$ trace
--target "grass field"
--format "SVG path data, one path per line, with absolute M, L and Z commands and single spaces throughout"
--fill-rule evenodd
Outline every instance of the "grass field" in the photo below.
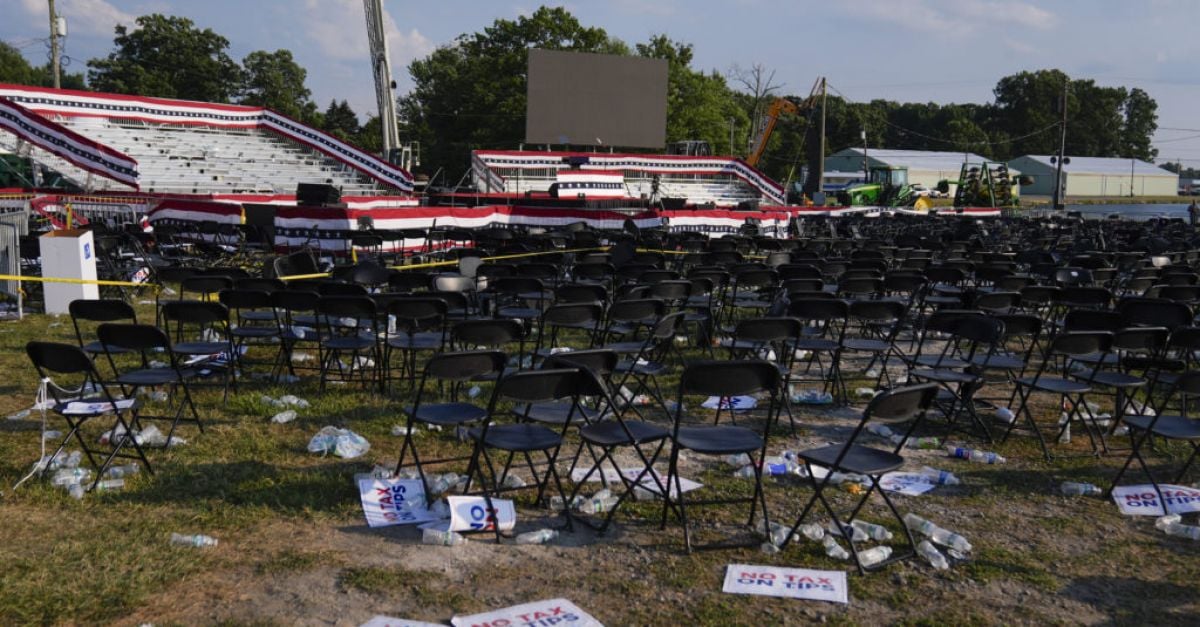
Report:
M 943 487 L 921 497 L 896 497 L 902 511 L 914 511 L 967 537 L 975 547 L 967 559 L 940 573 L 917 559 L 868 576 L 851 575 L 849 606 L 723 594 L 720 589 L 727 563 L 846 569 L 808 541 L 771 556 L 748 548 L 684 554 L 678 525 L 659 531 L 654 503 L 637 503 L 618 514 L 618 528 L 603 537 L 582 529 L 544 546 L 497 545 L 486 537 L 454 548 L 423 546 L 412 527 L 366 528 L 351 475 L 394 462 L 401 439 L 390 434 L 404 399 L 336 387 L 320 395 L 311 380 L 287 387 L 247 385 L 225 402 L 213 389 L 197 395 L 207 430 L 183 427 L 187 445 L 150 453 L 156 473 L 136 475 L 123 490 L 88 495 L 80 502 L 42 479 L 9 489 L 38 459 L 39 418 L 0 421 L 0 624 L 359 624 L 376 613 L 428 621 L 554 597 L 566 597 L 609 625 L 658 624 L 788 624 L 805 622 L 937 624 L 1078 623 L 1099 624 L 1194 624 L 1200 607 L 1200 544 L 1156 532 L 1152 517 L 1124 517 L 1112 502 L 1093 497 L 1062 497 L 1056 487 L 1066 479 L 1107 485 L 1124 456 L 1080 457 L 1045 463 L 1031 439 L 1019 437 L 997 448 L 1010 463 L 990 467 L 945 458 L 935 451 L 913 451 L 909 466 L 930 465 L 957 473 L 964 485 Z M 32 405 L 37 381 L 22 348 L 30 338 L 74 341 L 69 320 L 38 316 L 0 324 L 0 413 L 6 415 Z M 799 434 L 780 428 L 772 440 L 772 453 L 840 439 L 853 423 L 853 411 L 798 409 Z M 304 445 L 324 425 L 345 426 L 366 437 L 373 446 L 365 457 L 351 461 L 307 453 Z M 720 461 L 693 457 L 686 468 L 712 494 L 742 494 L 747 484 Z M 789 523 L 811 492 L 801 481 L 770 481 L 767 498 L 773 515 Z M 276 410 L 259 398 L 293 393 L 312 401 L 295 422 L 279 425 L 267 421 Z M 518 532 L 558 522 L 521 496 Z M 221 541 L 214 549 L 169 546 L 171 532 L 210 534 Z M 706 523 L 729 527 L 741 514 L 728 509 L 704 515 Z M 888 523 L 876 496 L 866 519 Z M 438 450 L 446 438 L 426 433 L 421 445 Z M 1085 453 L 1084 437 L 1059 452 Z M 95 424 L 87 432 L 94 438 L 108 425 Z M 63 423 L 51 417 L 50 428 L 63 430 Z

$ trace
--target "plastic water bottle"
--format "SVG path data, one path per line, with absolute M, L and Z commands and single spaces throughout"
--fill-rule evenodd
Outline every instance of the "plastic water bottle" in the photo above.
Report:
M 920 470 L 920 474 L 931 479 L 933 483 L 940 485 L 958 485 L 962 482 L 951 472 L 939 470 L 931 467 L 925 466 Z
M 122 488 L 125 486 L 125 482 L 123 478 L 116 478 L 112 479 L 102 480 L 97 483 L 96 488 L 99 491 L 114 490 Z
M 827 556 L 839 560 L 846 560 L 850 559 L 850 554 L 830 535 L 825 535 L 822 540 Z
M 904 515 L 904 522 L 909 529 L 927 536 L 935 543 L 965 553 L 970 552 L 973 546 L 963 537 L 938 526 L 930 521 L 912 513 Z
M 588 514 L 598 514 L 611 511 L 619 501 L 619 497 L 612 496 L 601 498 L 594 497 L 580 504 L 577 510 L 581 513 Z
M 527 532 L 517 535 L 515 539 L 517 545 L 527 545 L 544 544 L 558 537 L 559 533 L 557 530 L 545 528 L 534 531 Z
M 464 544 L 468 542 L 467 538 L 456 532 L 447 530 L 431 529 L 423 529 L 422 539 L 422 543 L 426 545 L 449 546 L 456 546 Z
M 177 533 L 172 533 L 170 539 L 171 545 L 198 547 L 214 547 L 218 545 L 218 539 L 209 536 L 199 534 L 191 535 L 185 535 Z
M 1182 524 L 1180 515 L 1175 514 L 1159 517 L 1155 523 L 1155 527 L 1168 535 L 1196 540 L 1200 540 L 1200 527 L 1191 525 Z
M 139 473 L 140 469 L 139 465 L 135 461 L 128 464 L 120 466 L 113 466 L 107 469 L 104 474 L 105 477 L 114 479 L 121 478 Z
M 733 473 L 735 477 L 746 479 L 753 479 L 756 475 L 755 468 L 751 463 L 740 468 Z
M 868 399 L 873 398 L 876 394 L 876 390 L 872 388 L 866 387 L 860 387 L 855 389 L 855 396 L 859 398 Z
M 737 468 L 741 468 L 753 463 L 749 455 L 745 453 L 727 456 L 722 460 L 728 465 Z
M 922 540 L 917 546 L 917 553 L 927 561 L 933 567 L 938 570 L 948 570 L 950 566 L 945 556 L 928 540 Z
M 945 449 L 950 457 L 964 459 L 975 463 L 992 464 L 1004 463 L 1008 460 L 996 453 L 979 450 L 950 446 L 946 446 Z
M 444 493 L 457 483 L 459 478 L 456 473 L 451 472 L 439 476 L 429 484 L 429 494 L 436 495 Z
M 880 563 L 887 559 L 892 553 L 892 548 L 888 546 L 878 546 L 858 553 L 858 558 L 863 567 L 868 567 Z
M 289 409 L 276 414 L 271 418 L 271 422 L 277 424 L 284 424 L 292 421 L 297 418 L 297 411 Z
M 78 483 L 83 483 L 89 479 L 92 473 L 89 469 L 83 468 L 61 468 L 53 476 L 51 481 L 54 486 L 64 487 Z
M 868 539 L 867 533 L 863 530 L 856 527 L 851 524 L 844 525 L 840 528 L 831 521 L 828 525 L 828 529 L 830 533 L 846 537 L 855 542 L 862 542 Z
M 881 437 L 890 439 L 897 435 L 887 426 L 882 424 L 870 423 L 866 426 L 866 430 L 871 433 L 880 437 Z
M 850 523 L 855 529 L 864 533 L 868 538 L 878 541 L 886 541 L 893 539 L 893 533 L 883 526 L 859 520 L 855 520 Z
M 553 511 L 562 511 L 568 508 L 562 496 L 551 496 L 549 502 L 549 508 Z M 575 495 L 571 500 L 570 507 L 576 507 L 582 503 L 583 499 L 579 495 Z
M 1016 421 L 1016 415 L 1010 408 L 1004 407 L 1000 407 L 995 412 L 995 416 L 998 420 L 1007 424 L 1010 424 Z
M 764 553 L 770 555 L 779 554 L 781 550 L 778 545 L 774 544 L 771 542 L 765 542 L 760 545 L 760 550 Z
M 85 494 L 86 490 L 84 488 L 81 483 L 74 483 L 69 486 L 68 491 L 71 497 L 77 500 L 81 500 Z
M 1061 493 L 1066 496 L 1098 496 L 1103 494 L 1103 490 L 1099 487 L 1093 484 L 1088 483 L 1070 482 L 1063 482 L 1060 487 Z
M 516 489 L 526 487 L 526 482 L 519 476 L 510 474 L 505 477 L 501 484 L 503 488 Z
M 798 532 L 805 537 L 813 541 L 822 541 L 826 536 L 824 529 L 819 524 L 813 523 L 805 523 L 796 528 Z

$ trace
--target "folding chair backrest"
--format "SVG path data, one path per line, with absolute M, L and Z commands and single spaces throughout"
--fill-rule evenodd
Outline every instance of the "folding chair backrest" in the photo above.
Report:
M 751 395 L 761 392 L 767 392 L 773 395 L 777 394 L 782 378 L 779 368 L 774 364 L 765 360 L 756 359 L 737 361 L 713 361 L 709 360 L 692 362 L 686 366 L 680 380 L 680 394 L 688 394 L 727 397 Z
M 345 283 L 333 281 L 323 281 L 317 285 L 317 291 L 321 296 L 354 297 L 363 297 L 367 296 L 369 292 L 364 286 L 352 283 Z
M 1171 395 L 1183 394 L 1191 396 L 1196 395 L 1200 395 L 1200 371 L 1196 370 L 1190 370 L 1179 374 L 1174 385 L 1172 386 Z
M 530 370 L 515 372 L 500 379 L 497 383 L 493 400 L 509 400 L 520 403 L 541 403 L 576 397 L 582 380 L 582 369 L 576 368 L 565 368 Z
M 877 301 L 863 301 L 851 301 L 849 305 L 849 314 L 851 318 L 867 321 L 884 322 L 901 319 L 904 315 L 905 309 L 904 304 L 894 301 L 885 300 Z
M 846 301 L 824 298 L 805 298 L 791 300 L 788 309 L 788 315 L 807 321 L 817 322 L 844 321 L 849 317 L 849 305 Z
M 1125 319 L 1119 312 L 1099 310 L 1077 309 L 1068 312 L 1063 321 L 1065 331 L 1115 331 L 1125 326 Z
M 219 302 L 231 310 L 267 309 L 272 307 L 272 298 L 269 292 L 261 290 L 241 288 L 236 288 L 229 290 L 223 290 L 219 295 Z
M 1134 352 L 1154 353 L 1164 348 L 1171 332 L 1164 327 L 1132 327 L 1114 331 L 1111 348 Z
M 60 374 L 95 374 L 94 366 L 90 358 L 78 346 L 54 342 L 31 341 L 26 344 L 26 351 L 28 356 L 41 376 L 48 372 Z
M 1131 297 L 1120 300 L 1117 307 L 1124 319 L 1124 326 L 1159 326 L 1173 329 L 1189 325 L 1195 319 L 1192 309 L 1186 304 L 1165 299 Z
M 608 291 L 604 286 L 593 284 L 566 283 L 558 286 L 555 290 L 555 301 L 561 303 L 586 303 L 595 302 L 606 303 L 608 299 Z
M 566 368 L 575 367 L 587 369 L 602 378 L 607 378 L 616 368 L 619 361 L 619 356 L 615 351 L 608 349 L 588 349 L 590 350 L 571 351 L 549 355 L 544 361 L 542 365 L 544 369 Z
M 453 352 L 437 353 L 430 358 L 425 367 L 426 376 L 448 381 L 464 381 L 487 375 L 494 375 L 503 372 L 507 359 L 505 353 L 501 351 L 467 351 L 463 352 Z
M 1061 333 L 1055 336 L 1048 347 L 1048 354 L 1072 357 L 1105 352 L 1110 348 L 1113 333 L 1105 331 L 1072 331 Z
M 734 331 L 734 337 L 739 340 L 758 342 L 774 342 L 799 339 L 804 326 L 799 319 L 790 317 L 772 317 L 770 318 L 762 318 L 746 319 L 739 321 Z
M 599 303 L 592 302 L 588 303 L 564 303 L 552 305 L 543 312 L 543 323 L 551 325 L 558 325 L 581 324 L 600 320 L 603 313 L 603 308 Z
M 208 301 L 198 301 L 182 300 L 163 304 L 163 317 L 165 321 L 206 326 L 227 323 L 229 318 L 229 308 L 220 302 Z
M 100 341 L 105 345 L 144 353 L 156 349 L 169 350 L 171 346 L 169 338 L 164 331 L 152 325 L 117 323 L 107 323 L 100 325 L 97 331 Z
M 607 314 L 610 322 L 639 322 L 658 319 L 662 317 L 665 311 L 665 302 L 659 299 L 632 299 L 615 301 L 609 309 Z
M 1005 326 L 1003 321 L 999 318 L 985 315 L 961 316 L 954 323 L 952 334 L 957 337 L 976 344 L 983 344 L 994 345 L 1000 343 L 1005 333 Z
M 891 389 L 875 396 L 868 405 L 863 414 L 863 422 L 874 421 L 887 423 L 905 421 L 928 409 L 937 395 L 938 385 L 934 383 L 924 384 Z
M 1188 351 L 1193 351 L 1200 350 L 1200 327 L 1191 326 L 1177 328 L 1173 331 L 1168 342 L 1169 348 L 1177 350 Z
M 452 335 L 457 342 L 464 345 L 473 346 L 496 347 L 522 340 L 525 334 L 523 324 L 513 319 L 487 319 L 485 320 L 468 320 L 457 322 L 452 329 Z
M 227 276 L 219 275 L 200 275 L 184 278 L 180 283 L 181 287 L 180 292 L 180 299 L 183 299 L 187 293 L 195 293 L 203 295 L 215 294 L 225 289 L 229 289 L 233 288 L 233 279 Z
M 397 328 L 402 331 L 426 329 L 443 324 L 448 312 L 446 301 L 439 298 L 402 296 L 387 302 L 385 311 L 391 316 L 396 318 Z

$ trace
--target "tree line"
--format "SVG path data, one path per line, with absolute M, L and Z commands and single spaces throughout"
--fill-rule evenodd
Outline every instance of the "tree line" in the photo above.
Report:
M 544 7 L 515 19 L 498 19 L 478 33 L 466 33 L 408 66 L 414 88 L 397 100 L 401 137 L 422 143 L 423 171 L 442 172 L 451 184 L 469 167 L 470 150 L 514 148 L 524 139 L 527 51 L 531 48 L 641 56 L 668 61 L 666 141 L 704 140 L 720 154 L 745 155 L 754 120 L 777 96 L 802 101 L 804 94 L 784 94 L 765 67 L 725 72 L 694 68 L 694 46 L 660 33 L 632 47 L 598 27 L 584 25 L 566 9 Z M 1006 160 L 1024 154 L 1053 154 L 1059 147 L 1063 104 L 1069 123 L 1065 149 L 1069 155 L 1153 159 L 1157 153 L 1150 143 L 1157 126 L 1157 104 L 1143 89 L 1101 86 L 1088 79 L 1072 79 L 1058 69 L 1016 73 L 999 79 L 988 104 L 903 103 L 886 100 L 853 103 L 840 95 L 834 83 L 825 101 L 827 152 L 861 145 L 864 131 L 868 147 L 977 153 L 992 160 Z M 152 14 L 137 18 L 137 28 L 116 27 L 113 50 L 105 57 L 89 60 L 87 74 L 69 74 L 63 77 L 63 87 L 213 102 L 264 106 L 324 130 L 371 152 L 380 150 L 379 118 L 363 123 L 344 99 L 320 109 L 305 84 L 307 73 L 288 50 L 250 52 L 240 63 L 228 56 L 229 40 L 208 28 L 200 29 L 187 18 Z M 760 167 L 778 180 L 794 178 L 805 153 L 805 132 L 816 116 L 781 119 Z M 33 67 L 12 47 L 0 42 L 0 82 L 49 85 L 49 66 Z

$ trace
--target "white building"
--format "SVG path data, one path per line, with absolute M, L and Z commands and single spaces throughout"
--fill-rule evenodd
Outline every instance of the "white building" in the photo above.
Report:
M 1178 175 L 1145 161 L 1121 158 L 1077 157 L 1068 157 L 1063 167 L 1063 184 L 1066 197 L 1174 196 L 1178 193 L 1179 180 Z M 1010 169 L 1016 169 L 1033 178 L 1032 184 L 1022 187 L 1022 194 L 1053 196 L 1056 166 L 1048 155 L 1026 155 L 1009 161 Z
M 906 167 L 908 171 L 908 182 L 914 185 L 922 185 L 933 190 L 941 180 L 951 181 L 949 192 L 952 197 L 957 187 L 954 182 L 958 181 L 963 163 L 979 164 L 988 160 L 975 153 L 930 151 L 880 149 L 868 148 L 866 152 L 868 162 L 867 167 Z M 825 171 L 836 171 L 849 174 L 854 172 L 858 178 L 863 178 L 864 163 L 863 148 L 846 148 L 825 158 Z M 1013 172 L 1010 164 L 1010 174 L 1014 176 L 1019 172 Z

